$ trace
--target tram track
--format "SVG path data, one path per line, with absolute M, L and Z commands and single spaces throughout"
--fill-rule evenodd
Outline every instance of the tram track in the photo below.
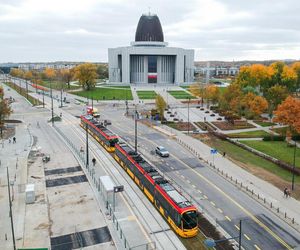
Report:
M 100 149 L 103 154 L 105 154 L 107 160 L 111 163 L 126 182 L 129 187 L 134 190 L 138 188 L 136 185 L 124 171 L 119 165 L 112 157 L 102 146 L 98 146 L 99 143 L 91 136 L 88 137 L 92 139 L 94 145 L 90 149 L 94 156 L 97 156 L 98 162 L 101 162 L 105 172 L 111 176 L 114 180 L 118 182 L 114 174 L 106 165 L 107 163 L 100 157 L 96 151 L 96 149 Z M 156 234 L 163 233 L 177 250 L 176 246 L 167 232 L 171 230 L 166 222 L 166 226 L 162 225 L 158 220 L 154 214 L 150 209 L 148 203 L 147 205 L 145 201 L 146 198 L 143 193 L 138 192 L 134 192 L 137 197 L 142 203 L 144 207 L 156 222 L 157 226 L 161 229 L 153 232 L 149 223 L 144 219 L 143 220 L 146 225 L 151 233 L 150 233 L 157 241 L 160 245 L 158 237 Z M 64 113 L 64 120 L 68 122 L 69 126 L 68 128 L 72 130 L 75 135 L 77 135 L 78 139 L 85 143 L 85 137 L 82 132 L 83 130 L 79 127 L 77 127 L 71 119 L 66 117 L 72 115 Z M 125 202 L 134 215 L 136 213 L 132 209 L 129 204 L 130 203 L 134 205 L 136 200 L 125 193 L 122 193 L 121 195 L 125 201 Z M 137 208 L 135 211 L 139 214 L 136 218 L 143 218 L 143 216 Z M 140 225 L 143 227 L 145 225 Z M 150 205 L 153 206 L 153 204 Z

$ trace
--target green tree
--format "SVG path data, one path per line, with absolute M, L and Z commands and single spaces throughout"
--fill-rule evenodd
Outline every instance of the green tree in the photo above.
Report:
M 97 73 L 100 79 L 103 79 L 108 78 L 108 65 L 103 63 L 104 64 L 101 64 L 97 65 Z
M 79 81 L 80 84 L 84 89 L 89 90 L 90 90 L 95 87 L 97 75 L 97 70 L 96 65 L 95 65 L 91 63 L 85 63 L 75 67 L 74 72 L 74 78 Z
M 298 91 L 299 93 L 300 85 L 300 62 L 296 62 L 292 64 L 291 67 L 293 69 L 297 76 L 297 79 L 296 88 Z
M 164 111 L 167 105 L 164 99 L 161 95 L 157 95 L 156 97 L 155 104 L 156 102 L 156 107 L 159 113 L 161 120 L 162 121 L 163 121 L 164 113 Z
M 273 112 L 282 101 L 285 100 L 288 95 L 288 91 L 286 86 L 282 86 L 282 85 L 277 84 L 268 89 L 268 90 L 266 94 L 266 99 L 268 100 L 269 104 L 269 110 L 268 108 L 269 115 L 272 119 Z
M 241 104 L 241 100 L 243 95 L 240 84 L 234 83 L 232 84 L 226 88 L 221 98 L 220 99 L 220 107 L 225 110 L 231 110 L 237 112 L 239 112 Z
M 286 86 L 290 92 L 292 92 L 296 90 L 297 86 L 297 75 L 295 71 L 290 67 L 286 66 L 284 66 L 283 69 L 281 76 L 281 79 L 282 85 Z
M 271 86 L 278 84 L 282 85 L 282 75 L 285 64 L 281 61 L 277 61 L 279 62 L 275 62 L 270 65 L 270 68 L 272 68 L 274 72 L 273 71 L 272 80 L 272 84 Z

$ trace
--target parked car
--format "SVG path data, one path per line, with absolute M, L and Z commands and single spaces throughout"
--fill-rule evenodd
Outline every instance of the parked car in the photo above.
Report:
M 162 157 L 169 157 L 169 152 L 162 146 L 157 146 L 155 150 L 156 154 L 160 155 Z

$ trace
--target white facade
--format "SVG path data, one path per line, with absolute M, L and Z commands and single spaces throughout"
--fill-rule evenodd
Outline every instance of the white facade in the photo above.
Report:
M 176 84 L 189 83 L 193 81 L 194 73 L 194 50 L 188 50 L 180 48 L 166 47 L 167 43 L 161 42 L 133 42 L 132 46 L 113 48 L 108 49 L 109 69 L 109 81 L 113 83 L 120 83 L 129 84 L 127 83 L 142 84 L 154 83 L 161 84 Z

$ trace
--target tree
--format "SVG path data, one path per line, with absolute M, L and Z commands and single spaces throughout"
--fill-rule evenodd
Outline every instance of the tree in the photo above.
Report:
M 84 89 L 89 90 L 90 90 L 95 87 L 97 75 L 96 69 L 97 71 L 96 65 L 89 63 L 85 63 L 75 67 L 74 72 L 74 78 L 77 79 Z
M 219 101 L 220 92 L 218 87 L 214 85 L 208 85 L 207 87 L 206 85 L 205 92 L 204 91 L 205 95 L 205 96 L 208 102 L 208 106 L 210 102 L 210 101 L 214 104 Z
M 300 86 L 300 62 L 296 62 L 292 64 L 291 67 L 297 75 L 297 79 L 296 88 L 299 92 Z
M 4 91 L 2 87 L 0 87 L 0 129 L 1 139 L 3 135 L 4 120 L 10 115 L 12 111 L 8 102 L 8 100 L 4 99 Z
M 20 69 L 16 68 L 11 68 L 10 73 L 11 76 L 16 77 L 22 78 L 24 74 L 24 71 Z
M 236 112 L 239 112 L 241 101 L 241 99 L 243 95 L 240 84 L 234 83 L 232 84 L 226 88 L 223 94 L 220 99 L 220 107 L 225 110 L 229 110 L 229 109 Z
M 103 63 L 104 64 L 99 64 L 97 67 L 97 73 L 100 79 L 103 79 L 108 78 L 108 65 Z
M 23 77 L 27 80 L 31 80 L 33 77 L 33 73 L 31 71 L 27 71 L 25 72 Z
M 61 69 L 58 73 L 59 76 L 62 81 L 67 84 L 67 85 L 70 90 L 70 83 L 73 77 L 73 71 L 69 69 Z
M 46 79 L 50 80 L 54 80 L 54 79 L 56 76 L 57 75 L 55 70 L 51 68 L 45 68 L 45 69 L 43 73 Z
M 162 122 L 164 115 L 164 111 L 167 105 L 165 101 L 161 95 L 157 95 L 156 97 L 155 104 L 156 102 L 156 107 L 159 113 L 161 120 Z
M 289 128 L 290 132 L 294 130 L 296 130 L 299 134 L 300 132 L 300 100 L 289 96 L 279 105 L 274 113 L 275 116 L 273 120 L 289 126 Z
M 282 84 L 283 85 L 287 87 L 290 92 L 295 91 L 297 87 L 297 75 L 295 71 L 291 68 L 287 66 L 284 66 L 283 69 L 281 76 L 281 80 Z
M 240 71 L 235 82 L 239 84 L 243 88 L 250 86 L 256 88 L 262 88 L 263 91 L 267 89 L 270 84 L 274 71 L 273 69 L 268 67 L 261 64 L 254 64 L 250 66 L 245 66 L 241 67 Z
M 272 68 L 274 72 L 272 76 L 272 83 L 271 87 L 272 86 L 276 84 L 278 84 L 282 85 L 282 81 L 281 77 L 283 72 L 283 69 L 285 65 L 282 61 L 277 61 L 279 62 L 275 62 L 270 65 L 270 68 Z
M 256 95 L 249 103 L 249 111 L 256 116 L 258 116 L 260 115 L 268 109 L 268 103 L 266 99 L 264 97 Z
M 273 114 L 273 112 L 282 101 L 285 100 L 288 95 L 288 91 L 286 87 L 278 84 L 277 84 L 268 89 L 268 90 L 266 94 L 266 97 L 269 103 L 269 114 L 271 118 Z

